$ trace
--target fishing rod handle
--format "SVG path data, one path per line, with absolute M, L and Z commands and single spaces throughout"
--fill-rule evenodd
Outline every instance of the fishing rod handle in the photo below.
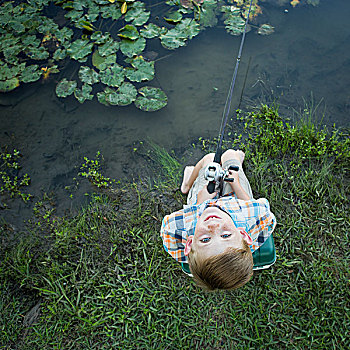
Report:
M 217 149 L 216 153 L 215 154 L 213 162 L 218 163 L 220 164 L 221 160 L 221 153 L 222 153 L 221 149 Z
M 212 181 L 208 183 L 207 188 L 208 193 L 211 194 L 215 191 L 216 183 L 215 181 Z

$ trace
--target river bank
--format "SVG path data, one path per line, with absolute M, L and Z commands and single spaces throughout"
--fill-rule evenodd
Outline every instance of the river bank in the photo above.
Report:
M 350 145 L 348 135 L 327 131 L 304 116 L 299 123 L 292 125 L 282 121 L 276 109 L 263 106 L 260 110 L 242 117 L 240 122 L 245 129 L 245 138 L 233 133 L 224 147 L 242 148 L 246 153 L 245 169 L 256 197 L 268 197 L 278 222 L 274 235 L 278 261 L 269 270 L 258 272 L 244 288 L 232 292 L 204 293 L 187 277 L 163 249 L 159 233 L 160 224 L 164 215 L 181 207 L 184 199 L 178 189 L 183 165 L 197 152 L 206 153 L 215 142 L 211 140 L 202 140 L 179 162 L 173 155 L 158 147 L 144 145 L 146 151 L 136 150 L 161 177 L 147 180 L 147 176 L 127 184 L 115 183 L 91 195 L 89 204 L 73 215 L 57 216 L 48 196 L 38 204 L 25 232 L 15 232 L 4 222 L 1 227 L 0 270 L 0 343 L 2 349 L 177 349 L 286 348 L 290 349 L 327 348 L 347 349 L 350 343 L 347 331 L 350 327 L 349 260 L 348 252 L 349 228 L 349 173 Z

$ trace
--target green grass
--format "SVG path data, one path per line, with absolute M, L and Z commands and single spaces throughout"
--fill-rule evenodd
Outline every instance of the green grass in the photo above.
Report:
M 145 142 L 140 142 L 140 147 L 133 149 L 136 151 L 146 159 L 149 164 L 151 163 L 152 175 L 156 187 L 160 186 L 164 189 L 169 188 L 169 185 L 173 187 L 178 186 L 182 176 L 181 171 L 182 167 L 180 163 L 176 158 L 173 151 L 171 155 L 163 148 L 153 142 L 153 141 L 149 140 Z M 161 178 L 158 176 L 161 175 Z
M 4 224 L 0 232 L 2 243 L 0 250 L 0 349 L 241 349 L 348 349 L 350 345 L 349 330 L 350 326 L 349 191 L 349 160 L 350 151 L 348 135 L 316 127 L 311 123 L 292 125 L 280 120 L 277 109 L 266 107 L 244 118 L 247 135 L 238 142 L 231 139 L 232 144 L 246 151 L 246 171 L 256 197 L 267 197 L 278 221 L 274 235 L 278 261 L 268 270 L 255 273 L 251 282 L 241 289 L 229 292 L 207 293 L 201 291 L 181 270 L 179 265 L 163 250 L 159 230 L 163 216 L 181 207 L 181 198 L 175 190 L 180 184 L 166 181 L 163 186 L 152 187 L 146 183 L 133 183 L 106 193 L 92 196 L 91 204 L 72 217 L 57 217 L 39 209 L 27 233 L 22 233 L 14 241 L 10 226 Z M 157 154 L 162 154 L 163 169 L 172 169 L 172 176 L 181 176 L 178 162 L 158 147 Z M 39 316 L 29 319 L 28 312 L 41 300 Z

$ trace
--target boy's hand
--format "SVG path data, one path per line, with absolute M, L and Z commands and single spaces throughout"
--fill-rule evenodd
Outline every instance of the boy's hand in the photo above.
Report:
M 231 182 L 230 183 L 233 188 L 233 185 L 239 183 L 239 179 L 238 172 L 239 171 L 229 170 L 229 175 L 226 177 L 229 179 L 235 179 L 233 180 L 235 181 Z
M 200 204 L 204 202 L 204 201 L 209 199 L 213 199 L 217 194 L 218 193 L 214 192 L 210 194 L 207 190 L 207 186 L 204 186 L 201 191 L 198 192 L 197 199 L 197 204 Z

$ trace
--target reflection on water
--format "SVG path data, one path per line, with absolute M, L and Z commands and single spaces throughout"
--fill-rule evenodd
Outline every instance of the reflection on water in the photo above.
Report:
M 169 55 L 156 63 L 156 78 L 151 84 L 159 86 L 167 93 L 169 99 L 167 107 L 155 113 L 147 113 L 137 110 L 133 105 L 123 108 L 103 106 L 95 100 L 81 105 L 72 98 L 61 101 L 54 95 L 55 82 L 28 84 L 5 96 L 0 96 L 1 126 L 1 145 L 11 145 L 20 149 L 24 155 L 22 163 L 25 171 L 33 178 L 29 191 L 39 198 L 42 191 L 55 191 L 60 209 L 68 208 L 73 203 L 64 187 L 71 184 L 78 171 L 77 166 L 82 163 L 83 155 L 93 157 L 98 149 L 103 154 L 107 165 L 106 173 L 113 178 L 125 178 L 130 174 L 129 169 L 137 170 L 137 157 L 133 156 L 134 143 L 147 138 L 168 149 L 185 149 L 190 147 L 192 141 L 200 136 L 211 137 L 217 136 L 224 106 L 241 38 L 230 36 L 221 27 L 207 30 L 189 42 L 189 46 L 172 51 L 162 50 L 158 58 Z M 251 32 L 247 35 L 232 106 L 234 110 L 238 105 L 246 75 L 245 88 L 243 92 L 242 107 L 254 106 L 262 102 L 278 102 L 284 114 L 292 116 L 294 110 L 303 109 L 304 99 L 310 103 L 311 95 L 315 102 L 321 101 L 325 112 L 323 123 L 349 126 L 348 116 L 350 111 L 350 38 L 347 15 L 350 11 L 350 2 L 339 0 L 331 1 L 323 0 L 319 7 L 290 8 L 287 14 L 282 7 L 265 7 L 264 12 L 270 22 L 276 29 L 274 35 L 263 37 Z M 25 216 L 26 204 L 10 203 L 12 210 L 2 211 L 3 216 L 14 222 Z M 160 50 L 156 43 L 149 51 Z

